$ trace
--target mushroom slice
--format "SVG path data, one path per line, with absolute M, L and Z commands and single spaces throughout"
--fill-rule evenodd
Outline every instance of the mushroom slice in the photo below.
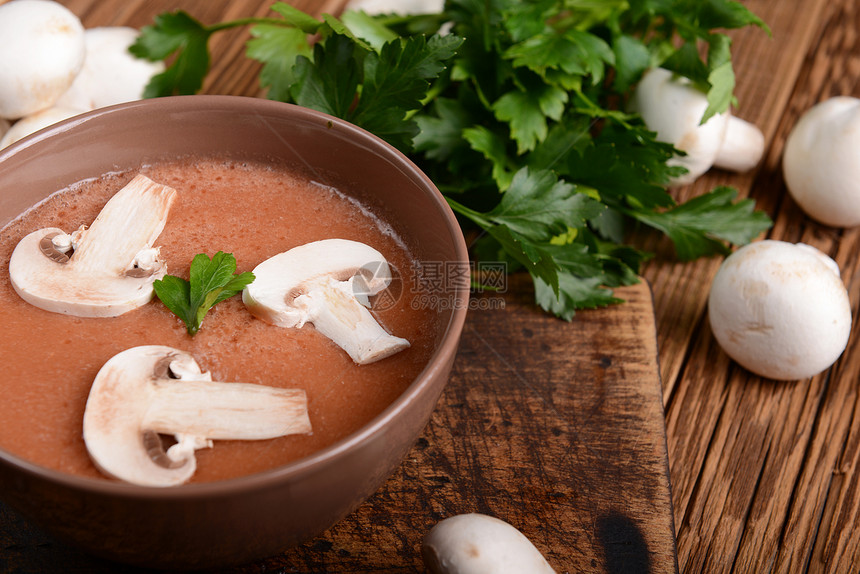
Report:
M 109 359 L 96 376 L 87 401 L 83 422 L 83 435 L 87 449 L 96 466 L 106 475 L 139 485 L 158 487 L 175 486 L 188 481 L 196 470 L 195 449 L 212 446 L 212 440 L 262 440 L 293 434 L 311 434 L 305 391 L 297 389 L 284 389 L 245 383 L 213 382 L 209 373 L 203 373 L 191 354 L 166 346 L 141 346 L 126 350 Z M 177 442 L 165 452 L 159 434 L 173 435 Z
M 89 228 L 82 228 L 70 235 L 57 228 L 44 228 L 25 236 L 14 249 L 9 266 L 11 283 L 20 296 L 30 304 L 48 311 L 84 317 L 107 317 L 120 315 L 147 303 L 153 296 L 152 283 L 166 274 L 166 265 L 158 258 L 158 250 L 152 247 L 164 226 L 176 194 L 173 188 L 156 183 L 142 175 L 138 175 L 110 199 Z
M 339 239 L 327 239 L 299 246 L 274 256 L 258 265 L 253 271 L 256 280 L 243 290 L 243 302 L 252 314 L 265 321 L 281 327 L 300 327 L 309 322 L 319 331 L 346 351 L 356 364 L 367 364 L 387 357 L 409 347 L 409 341 L 390 334 L 376 321 L 367 308 L 367 297 L 378 294 L 391 283 L 390 267 L 382 254 L 368 245 L 354 241 Z

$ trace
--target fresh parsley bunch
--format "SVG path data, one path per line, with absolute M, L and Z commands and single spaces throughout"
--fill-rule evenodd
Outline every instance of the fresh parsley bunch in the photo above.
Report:
M 409 154 L 440 188 L 466 229 L 476 229 L 475 258 L 507 262 L 510 269 L 527 269 L 534 281 L 538 305 L 568 320 L 579 309 L 616 303 L 611 288 L 637 282 L 640 265 L 649 256 L 625 242 L 630 223 L 641 223 L 664 232 L 674 243 L 680 260 L 729 252 L 727 243 L 746 244 L 772 223 L 747 199 L 735 202 L 736 190 L 722 187 L 678 206 L 665 189 L 670 177 L 684 169 L 665 165 L 677 150 L 657 141 L 638 116 L 624 111 L 629 92 L 648 67 L 661 66 L 691 79 L 709 98 L 704 120 L 729 108 L 734 86 L 729 37 L 715 30 L 766 25 L 739 2 L 727 0 L 447 0 L 444 13 L 418 16 L 376 15 L 347 11 L 338 19 L 326 14 L 320 21 L 280 1 L 272 7 L 277 17 L 238 20 L 207 27 L 183 12 L 164 13 L 144 30 L 131 52 L 147 59 L 173 58 L 172 64 L 148 85 L 147 97 L 198 92 L 209 68 L 208 38 L 220 29 L 252 25 L 246 55 L 263 63 L 259 79 L 271 98 L 320 110 L 361 126 Z

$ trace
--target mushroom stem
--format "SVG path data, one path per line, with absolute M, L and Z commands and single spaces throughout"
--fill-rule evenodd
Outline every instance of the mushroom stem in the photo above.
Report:
M 353 279 L 342 281 L 329 278 L 309 289 L 307 293 L 296 298 L 295 304 L 304 307 L 308 314 L 308 322 L 312 323 L 317 330 L 342 348 L 358 364 L 367 364 L 390 356 L 410 346 L 407 340 L 390 334 L 379 325 L 369 311 L 357 300 L 353 287 Z
M 168 212 L 177 193 L 171 188 L 157 183 L 142 175 L 137 175 L 117 194 L 105 206 L 83 235 L 73 257 L 78 273 L 89 273 L 106 270 L 117 275 L 127 271 L 142 247 L 152 245 L 163 230 Z
M 283 389 L 253 384 L 207 381 L 187 381 L 181 380 L 162 380 L 155 382 L 149 410 L 142 423 L 145 427 L 161 434 L 188 434 L 216 440 L 256 440 L 273 438 L 290 434 L 306 434 L 310 432 L 310 423 L 307 416 L 305 391 L 295 389 Z
M 765 142 L 764 135 L 758 127 L 740 118 L 733 116 L 729 116 L 724 139 L 714 162 L 715 166 L 727 170 L 740 173 L 746 172 L 756 166 L 761 159 L 764 152 Z

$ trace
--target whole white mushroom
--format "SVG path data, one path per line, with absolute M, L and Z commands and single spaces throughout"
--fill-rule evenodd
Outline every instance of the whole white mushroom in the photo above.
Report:
M 79 19 L 65 7 L 49 0 L 14 0 L 0 6 L 0 117 L 16 119 L 50 107 L 71 85 L 83 65 L 85 54 L 84 29 Z
M 453 516 L 443 520 L 434 526 L 424 539 L 422 550 L 425 565 L 432 574 L 556 574 L 552 568 L 528 538 L 513 526 L 503 520 L 482 514 L 471 513 Z
M 6 147 L 31 134 L 48 126 L 79 114 L 87 110 L 82 110 L 57 106 L 51 107 L 31 114 L 15 122 L 6 132 L 0 140 L 0 149 Z
M 152 76 L 164 71 L 164 62 L 152 62 L 134 57 L 128 50 L 139 34 L 138 30 L 128 27 L 95 27 L 85 31 L 86 57 L 83 67 L 71 86 L 56 102 L 57 106 L 86 110 L 90 110 L 130 101 L 141 99 L 145 88 Z
M 811 377 L 832 365 L 845 349 L 850 335 L 852 317 L 849 298 L 835 261 L 810 245 L 771 240 L 765 240 L 746 245 L 727 257 L 716 274 L 711 287 L 708 304 L 710 324 L 716 340 L 728 355 L 748 370 L 765 377 L 780 380 L 796 380 Z
M 860 98 L 841 96 L 831 98 L 814 106 L 805 113 L 792 129 L 786 142 L 783 158 L 783 171 L 786 185 L 790 194 L 804 212 L 817 221 L 834 227 L 852 227 L 860 225 Z
M 678 76 L 663 68 L 654 68 L 646 72 L 634 91 L 631 106 L 642 118 L 649 130 L 656 132 L 658 140 L 672 144 L 687 155 L 673 157 L 668 163 L 685 167 L 689 172 L 672 180 L 671 185 L 676 186 L 690 184 L 713 166 L 736 172 L 747 171 L 759 163 L 763 154 L 765 143 L 763 134 L 756 126 L 732 115 L 728 112 L 712 116 L 706 123 L 700 124 L 708 105 L 707 97 L 686 78 Z

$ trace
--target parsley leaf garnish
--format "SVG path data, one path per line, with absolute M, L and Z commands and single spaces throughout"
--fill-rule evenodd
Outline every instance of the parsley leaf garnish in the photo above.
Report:
M 198 254 L 193 258 L 190 268 L 190 281 L 169 274 L 153 283 L 154 290 L 159 299 L 176 315 L 185 323 L 187 331 L 192 336 L 199 331 L 204 317 L 214 305 L 240 292 L 255 279 L 253 273 L 247 272 L 235 275 L 237 263 L 234 255 L 219 251 L 211 258 L 205 254 Z
M 549 312 L 568 320 L 580 309 L 616 303 L 611 288 L 637 282 L 641 263 L 651 256 L 626 243 L 630 224 L 643 224 L 669 236 L 680 260 L 728 253 L 729 244 L 746 244 L 770 225 L 769 218 L 729 188 L 721 188 L 678 205 L 665 186 L 684 169 L 666 164 L 678 151 L 655 138 L 639 117 L 624 110 L 631 91 L 646 70 L 657 65 L 685 77 L 708 97 L 703 121 L 730 108 L 735 85 L 730 38 L 721 31 L 753 25 L 769 33 L 768 26 L 737 0 L 605 0 L 597 3 L 574 0 L 447 0 L 443 13 L 414 16 L 379 15 L 347 10 L 339 19 L 327 14 L 318 19 L 280 1 L 273 4 L 273 17 L 241 19 L 205 27 L 183 12 L 162 15 L 143 31 L 132 52 L 151 59 L 173 58 L 173 64 L 146 89 L 149 96 L 197 91 L 208 69 L 207 41 L 215 31 L 239 26 L 252 25 L 247 55 L 261 63 L 260 81 L 270 98 L 316 109 L 358 124 L 411 156 L 443 193 L 465 229 L 478 232 L 472 253 L 478 259 L 505 262 L 510 270 L 528 270 L 534 281 L 536 302 Z

